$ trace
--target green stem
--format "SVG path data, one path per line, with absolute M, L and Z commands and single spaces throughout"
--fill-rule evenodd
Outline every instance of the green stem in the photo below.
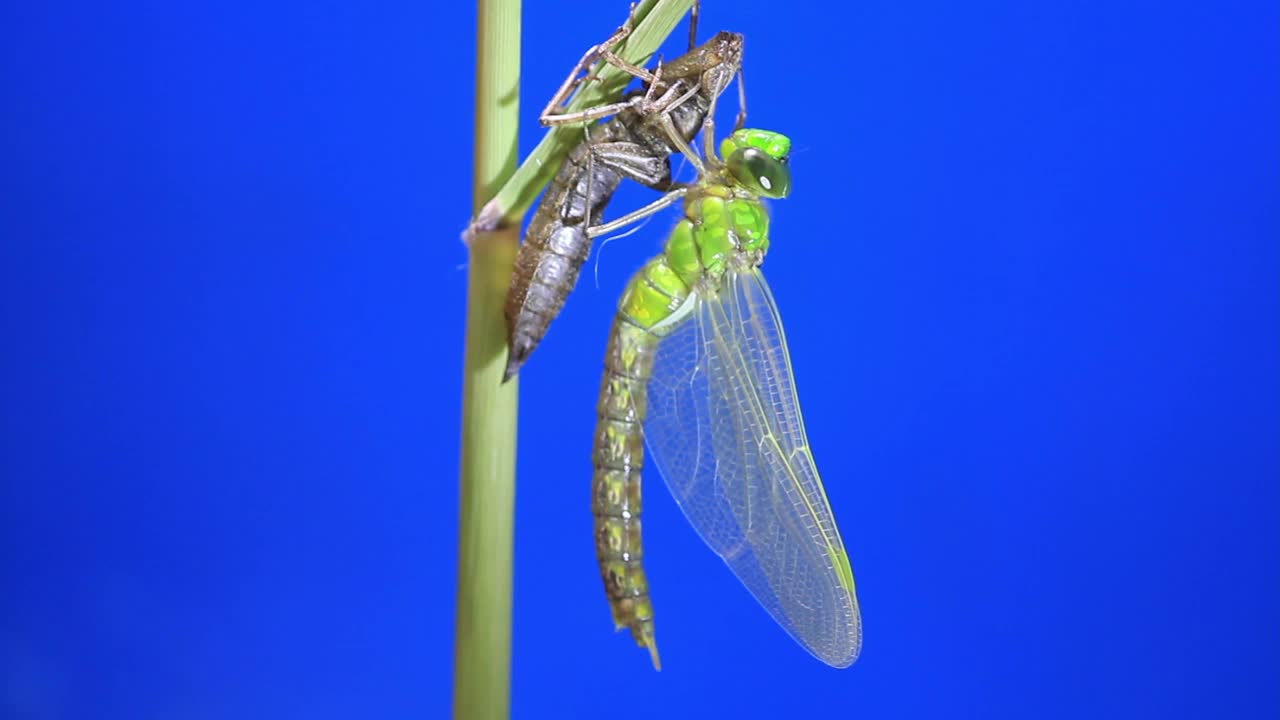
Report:
M 505 718 L 509 715 L 513 529 L 518 380 L 503 384 L 506 342 L 502 310 L 509 273 L 518 243 L 518 225 L 476 235 L 469 244 L 468 300 L 462 422 L 459 553 L 455 647 L 454 717 L 460 720 Z M 519 104 L 520 0 L 479 0 L 473 203 L 476 211 L 516 169 Z
M 551 130 L 520 169 L 516 169 L 519 102 L 520 22 L 521 0 L 479 0 L 473 207 L 478 219 L 468 230 L 469 272 L 462 430 L 459 553 L 455 647 L 454 718 L 460 720 L 505 718 L 509 715 L 515 449 L 518 379 L 502 383 L 507 349 L 503 308 L 509 275 L 518 245 L 520 219 L 567 153 L 583 136 L 580 126 L 566 126 Z M 643 65 L 689 9 L 694 0 L 647 0 L 637 8 L 635 30 L 617 53 L 631 62 Z M 610 66 L 600 68 L 601 81 L 587 84 L 567 108 L 571 111 L 617 99 L 627 84 L 627 77 Z

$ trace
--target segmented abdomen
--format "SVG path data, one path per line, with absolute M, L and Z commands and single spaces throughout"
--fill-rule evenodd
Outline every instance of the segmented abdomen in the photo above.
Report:
M 689 289 L 668 268 L 664 256 L 652 259 L 629 283 L 611 329 L 598 405 L 594 453 L 593 504 L 597 556 L 616 627 L 628 627 L 638 645 L 649 649 L 655 668 L 660 666 L 654 632 L 653 613 L 643 561 L 641 522 L 642 473 L 644 461 L 643 423 L 647 412 L 647 389 L 662 332 L 654 329 L 688 298 Z
M 615 623 L 618 628 L 629 627 L 637 644 L 650 649 L 655 667 L 659 664 L 653 630 L 653 611 L 642 561 L 641 514 L 641 474 L 644 451 L 642 425 L 645 412 L 646 387 L 658 339 L 620 316 L 615 319 L 605 360 L 605 370 L 600 394 L 594 452 L 593 505 L 597 557 Z
M 588 139 L 572 150 L 538 206 L 517 256 L 506 303 L 509 354 L 506 377 L 514 376 L 540 342 L 576 284 L 580 270 L 589 255 L 591 243 L 587 230 L 602 223 L 603 213 L 625 174 L 605 162 L 592 160 L 593 146 L 628 145 L 628 155 L 612 159 L 627 166 L 626 176 L 663 191 L 671 180 L 666 158 L 678 151 L 655 121 L 627 109 L 614 118 L 590 127 Z M 708 111 L 709 98 L 698 94 L 668 111 L 675 130 L 688 142 L 696 135 Z
M 723 276 L 730 257 L 763 250 L 768 246 L 768 218 L 759 202 L 735 196 L 724 186 L 704 184 L 684 198 L 684 216 L 673 231 L 662 254 L 653 258 L 631 278 L 619 302 L 606 353 L 595 436 L 593 494 L 596 547 L 602 575 L 616 626 L 629 628 L 638 645 L 648 648 L 657 668 L 658 656 L 654 634 L 653 611 L 643 561 L 640 513 L 644 457 L 643 424 L 647 413 L 648 385 L 661 339 L 692 318 L 687 312 L 695 285 L 703 292 L 715 292 L 705 283 Z
M 592 127 L 596 133 L 567 157 L 538 207 L 516 259 L 505 306 L 509 352 L 506 378 L 514 375 L 545 334 L 550 322 L 560 311 L 568 294 L 575 286 L 580 269 L 591 249 L 587 229 L 600 223 L 603 211 L 621 181 L 620 174 L 603 164 L 590 162 L 590 144 L 597 135 L 608 137 L 626 129 L 609 127 L 611 122 Z

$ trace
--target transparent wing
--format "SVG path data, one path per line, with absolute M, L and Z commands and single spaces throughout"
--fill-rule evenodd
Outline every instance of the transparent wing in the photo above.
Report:
M 860 618 L 850 566 L 806 439 L 785 339 L 772 296 L 759 270 L 732 274 L 719 298 L 697 298 L 693 316 L 660 342 L 650 383 L 648 415 L 644 428 L 651 456 L 690 523 L 781 626 L 816 657 L 835 667 L 847 667 L 857 658 L 861 643 Z

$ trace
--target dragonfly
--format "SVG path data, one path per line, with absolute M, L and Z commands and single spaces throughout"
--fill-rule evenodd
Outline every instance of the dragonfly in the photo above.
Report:
M 671 191 L 665 199 L 683 202 L 683 214 L 661 252 L 631 278 L 617 306 L 604 361 L 593 455 L 593 505 L 596 552 L 616 628 L 628 628 L 638 645 L 648 649 L 655 669 L 661 668 L 654 630 L 654 611 L 644 567 L 641 530 L 641 485 L 646 449 L 688 521 L 778 624 L 815 657 L 834 667 L 848 667 L 857 658 L 861 645 L 861 622 L 852 569 L 807 440 L 781 316 L 760 267 L 772 240 L 764 200 L 786 197 L 790 192 L 789 138 L 773 131 L 740 128 L 722 142 L 718 159 L 712 152 L 712 119 L 709 114 L 703 136 L 705 161 L 695 184 Z
M 693 47 L 697 15 L 690 21 L 690 51 L 652 71 L 624 62 L 612 50 L 631 33 L 631 18 L 603 43 L 589 49 L 542 112 L 541 122 L 546 125 L 600 121 L 586 128 L 586 139 L 568 155 L 540 202 L 517 255 L 504 308 L 508 331 L 508 359 L 505 380 L 517 374 L 562 308 L 589 254 L 592 239 L 622 226 L 630 221 L 602 223 L 603 211 L 624 178 L 665 192 L 673 186 L 670 156 L 677 153 L 697 158 L 690 144 L 701 127 L 711 105 L 741 71 L 743 36 L 722 31 L 700 46 Z M 581 74 L 601 59 L 643 81 L 643 91 L 625 100 L 572 113 L 559 112 L 576 87 L 587 78 Z M 740 83 L 738 127 L 745 121 L 745 104 Z

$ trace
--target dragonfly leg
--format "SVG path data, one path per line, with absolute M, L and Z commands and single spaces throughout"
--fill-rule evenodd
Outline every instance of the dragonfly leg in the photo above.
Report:
M 589 198 L 594 197 L 594 185 L 597 175 L 591 168 L 597 162 L 617 173 L 623 178 L 630 179 L 651 188 L 666 192 L 672 187 L 670 162 L 668 157 L 653 157 L 639 144 L 627 142 L 612 142 L 608 143 L 586 143 L 589 167 L 586 173 L 586 188 L 580 191 L 582 197 Z
M 653 78 L 647 69 L 631 63 L 616 55 L 613 51 L 630 33 L 633 29 L 637 6 L 637 2 L 631 2 L 628 17 L 622 28 L 598 47 L 599 54 L 602 59 L 636 78 L 646 82 L 652 82 Z
M 678 201 L 686 195 L 690 188 L 686 186 L 680 186 L 668 192 L 662 197 L 646 206 L 607 223 L 588 228 L 587 233 L 589 238 L 598 237 L 655 214 Z
M 623 100 L 569 113 L 563 111 L 575 89 L 584 83 L 600 77 L 590 73 L 591 65 L 599 61 L 610 64 L 651 87 L 659 84 L 659 75 L 622 58 L 612 51 L 631 35 L 631 30 L 634 26 L 636 5 L 631 3 L 631 14 L 627 16 L 627 21 L 601 44 L 589 48 L 547 104 L 539 117 L 539 122 L 545 127 L 562 126 L 566 124 L 588 123 L 617 114 L 640 103 L 639 99 Z M 663 63 L 659 60 L 659 70 Z
M 655 157 L 644 147 L 635 142 L 620 142 L 594 143 L 589 146 L 593 162 L 597 162 L 613 170 L 623 177 L 659 190 L 667 190 L 671 184 L 671 174 L 669 157 Z
M 634 2 L 627 20 L 605 41 L 588 49 L 544 108 L 540 116 L 540 122 L 545 126 L 588 122 L 614 114 L 636 103 L 635 99 L 591 108 L 579 112 L 569 113 L 563 111 L 574 91 L 584 82 L 599 78 L 590 73 L 591 66 L 602 60 L 645 82 L 652 82 L 654 75 L 645 69 L 627 62 L 612 51 L 629 36 L 633 28 L 635 6 Z
M 718 104 L 719 94 L 714 94 L 711 99 L 707 113 L 704 121 L 702 130 L 703 136 L 703 151 L 709 163 L 713 163 L 717 162 L 717 156 L 714 149 L 715 135 L 715 115 Z
M 594 106 L 580 111 L 569 113 L 555 112 L 553 104 L 549 104 L 540 117 L 540 123 L 546 127 L 570 124 L 588 123 L 606 117 L 618 114 L 624 110 L 639 105 L 643 99 L 640 95 L 629 99 L 603 105 Z
M 601 50 L 600 55 L 601 59 L 638 79 L 650 83 L 654 81 L 654 76 L 646 69 L 629 62 L 612 52 L 612 50 Z
M 653 108 L 646 108 L 651 114 L 657 114 L 659 124 L 666 135 L 671 145 L 687 158 L 700 176 L 705 170 L 702 159 L 676 128 L 670 115 L 671 111 L 698 93 L 701 88 L 699 84 L 695 84 L 686 92 L 673 100 L 671 96 L 676 92 L 677 87 L 673 86 L 655 103 Z
M 657 82 L 655 75 L 650 73 L 644 68 L 628 62 L 615 54 L 613 50 L 625 36 L 616 40 L 612 38 L 598 46 L 600 58 L 629 74 L 651 85 Z M 696 39 L 698 22 L 700 10 L 700 0 L 694 0 L 692 6 L 689 27 L 688 51 L 693 51 L 696 47 Z M 631 3 L 631 15 L 626 23 L 631 26 L 637 4 Z M 658 60 L 659 69 L 662 61 Z
M 735 122 L 734 131 L 742 129 L 745 125 L 747 114 L 747 104 L 744 81 L 743 69 L 739 66 L 737 73 L 737 79 L 739 102 L 739 110 Z
M 697 29 L 700 13 L 700 0 L 695 0 L 692 5 L 691 10 L 689 24 L 688 50 L 692 51 L 696 46 Z

